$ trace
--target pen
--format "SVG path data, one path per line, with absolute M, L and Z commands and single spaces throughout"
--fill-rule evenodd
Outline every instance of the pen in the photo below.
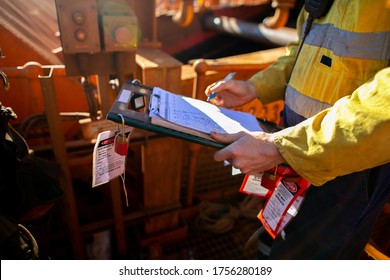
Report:
M 236 73 L 234 72 L 232 72 L 228 74 L 223 80 L 224 81 L 228 81 L 232 79 L 235 75 Z M 213 92 L 208 96 L 207 101 L 209 101 L 214 98 L 217 94 L 216 92 Z

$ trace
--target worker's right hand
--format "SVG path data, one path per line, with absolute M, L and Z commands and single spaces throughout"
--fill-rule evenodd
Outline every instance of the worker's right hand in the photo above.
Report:
M 218 106 L 229 108 L 241 106 L 257 98 L 257 93 L 255 88 L 250 81 L 234 80 L 230 80 L 228 81 L 219 81 L 208 86 L 205 91 L 205 95 L 208 96 L 213 92 L 217 93 L 215 97 L 210 100 L 210 102 Z

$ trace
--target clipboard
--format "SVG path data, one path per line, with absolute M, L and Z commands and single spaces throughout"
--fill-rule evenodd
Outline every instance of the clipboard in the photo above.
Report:
M 149 115 L 149 105 L 153 90 L 153 88 L 142 84 L 137 79 L 132 81 L 126 81 L 123 85 L 115 101 L 106 117 L 107 119 L 117 123 L 122 123 L 122 115 L 126 126 L 129 126 L 155 133 L 180 139 L 186 141 L 217 149 L 221 149 L 227 146 L 227 144 L 218 142 L 194 135 L 177 130 L 156 125 L 151 123 L 151 118 Z M 262 120 L 258 120 L 261 127 L 264 131 L 272 132 L 272 130 L 276 131 L 277 127 L 272 123 Z

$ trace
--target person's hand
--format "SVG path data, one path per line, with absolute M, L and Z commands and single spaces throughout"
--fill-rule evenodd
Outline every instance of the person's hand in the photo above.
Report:
M 236 80 L 230 80 L 228 81 L 220 81 L 212 84 L 207 87 L 205 91 L 205 95 L 208 96 L 214 91 L 218 94 L 214 97 L 209 101 L 217 106 L 229 108 L 240 106 L 245 104 L 257 98 L 257 93 L 255 88 L 252 83 L 248 81 Z
M 230 144 L 228 146 L 214 153 L 214 161 L 227 161 L 243 173 L 249 175 L 253 175 L 270 169 L 285 161 L 274 143 L 272 134 L 261 132 L 253 132 L 249 133 L 245 132 L 241 132 L 233 134 L 211 132 L 210 134 L 212 138 L 219 142 Z

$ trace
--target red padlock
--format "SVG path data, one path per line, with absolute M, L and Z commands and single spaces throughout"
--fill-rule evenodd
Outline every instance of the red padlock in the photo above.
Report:
M 117 134 L 115 138 L 114 144 L 115 150 L 116 153 L 122 156 L 126 156 L 128 151 L 128 146 L 127 139 L 125 133 L 125 125 L 123 116 L 120 113 L 119 115 L 121 116 L 122 120 L 122 131 Z
M 115 152 L 120 155 L 122 156 L 126 156 L 127 154 L 128 148 L 128 144 L 125 136 L 118 134 L 115 139 Z
M 279 175 L 277 171 L 277 167 L 272 169 L 271 169 L 264 172 L 261 182 L 261 184 L 262 186 L 270 191 L 269 193 L 272 193 L 281 180 L 282 179 L 280 175 Z

